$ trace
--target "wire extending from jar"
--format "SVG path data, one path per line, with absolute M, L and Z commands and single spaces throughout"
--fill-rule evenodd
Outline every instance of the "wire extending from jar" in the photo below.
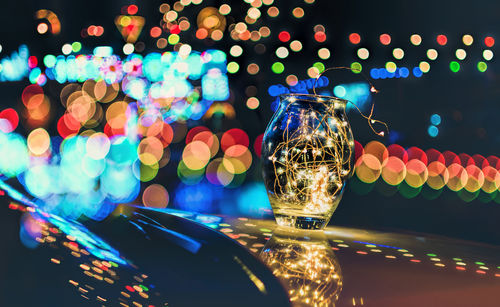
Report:
M 379 123 L 385 126 L 387 133 L 389 133 L 388 125 L 384 122 L 373 118 L 374 107 L 374 103 L 372 103 L 370 113 L 368 116 L 363 113 L 356 104 L 349 100 L 347 102 L 351 103 L 357 110 L 363 118 L 367 119 L 368 124 L 372 131 L 378 135 L 383 137 L 386 134 L 382 130 L 377 132 L 373 126 L 375 123 Z M 316 86 L 319 78 L 328 71 L 338 70 L 342 70 L 342 69 L 346 70 L 355 71 L 361 74 L 364 79 L 369 83 L 370 87 L 370 91 L 374 93 L 380 92 L 374 86 L 370 80 L 358 69 L 347 67 L 341 66 L 336 67 L 331 67 L 327 68 L 322 72 L 316 76 L 316 79 L 313 86 L 313 91 L 314 95 L 319 96 L 316 92 Z

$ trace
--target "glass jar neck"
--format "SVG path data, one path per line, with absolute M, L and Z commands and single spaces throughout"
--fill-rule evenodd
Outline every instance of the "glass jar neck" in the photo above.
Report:
M 280 106 L 287 108 L 304 108 L 318 110 L 328 110 L 332 109 L 337 110 L 345 110 L 346 105 L 347 101 L 334 97 L 326 96 L 303 94 L 289 94 L 285 95 L 280 95 Z

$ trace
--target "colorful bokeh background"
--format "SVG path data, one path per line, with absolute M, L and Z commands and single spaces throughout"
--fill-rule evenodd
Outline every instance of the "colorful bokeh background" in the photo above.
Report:
M 188 211 L 267 218 L 273 216 L 261 178 L 260 149 L 264 130 L 279 102 L 279 94 L 290 92 L 312 93 L 316 77 L 328 67 L 345 66 L 354 69 L 328 72 L 316 84 L 318 94 L 332 95 L 349 100 L 348 114 L 356 141 L 356 169 L 332 223 L 363 227 L 407 229 L 498 242 L 491 233 L 500 234 L 496 225 L 500 211 L 500 142 L 498 118 L 500 111 L 496 57 L 497 19 L 493 14 L 497 4 L 482 5 L 482 18 L 474 23 L 463 17 L 468 11 L 455 2 L 433 4 L 434 8 L 418 4 L 364 3 L 361 9 L 348 1 L 295 0 L 291 1 L 256 0 L 234 1 L 183 0 L 179 1 L 94 1 L 76 2 L 54 1 L 49 4 L 27 1 L 26 7 L 9 2 L 1 12 L 0 26 L 10 33 L 0 38 L 0 179 L 27 192 L 44 210 L 70 218 L 100 220 L 112 214 L 118 204 L 136 204 L 157 208 L 175 208 Z M 373 102 L 375 117 L 388 123 L 390 133 L 383 138 L 373 133 L 354 107 L 368 114 Z M 380 92 L 375 95 L 364 77 L 368 77 Z M 441 12 L 455 16 L 442 24 Z

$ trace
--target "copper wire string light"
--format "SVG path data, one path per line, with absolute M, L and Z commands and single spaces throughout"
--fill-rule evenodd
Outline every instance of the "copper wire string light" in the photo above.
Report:
M 315 81 L 313 87 L 313 91 L 314 95 L 317 95 L 316 90 L 316 86 L 319 79 L 324 74 L 328 71 L 339 70 L 349 70 L 355 72 L 359 74 L 369 83 L 370 87 L 370 91 L 375 94 L 380 92 L 372 83 L 361 70 L 354 68 L 340 66 L 338 67 L 331 67 L 327 68 L 322 72 L 316 76 Z M 347 100 L 346 101 L 352 104 L 357 110 L 362 117 L 366 119 L 371 130 L 375 133 L 380 136 L 384 136 L 385 134 L 383 130 L 378 132 L 374 129 L 373 124 L 378 123 L 384 125 L 387 132 L 389 132 L 388 125 L 384 122 L 373 118 L 374 105 L 373 103 L 371 107 L 370 114 L 367 116 L 362 112 L 356 104 L 351 101 Z
M 314 95 L 291 94 L 281 96 L 282 102 L 280 109 L 268 128 L 263 144 L 264 169 L 265 181 L 278 223 L 282 225 L 291 223 L 297 226 L 297 218 L 304 217 L 317 219 L 316 223 L 308 226 L 303 225 L 298 228 L 322 228 L 318 224 L 325 225 L 338 204 L 342 193 L 345 180 L 352 174 L 352 164 L 354 156 L 354 143 L 350 127 L 344 112 L 346 101 L 337 98 Z M 290 221 L 290 215 L 294 217 Z
M 323 228 L 327 223 L 340 202 L 345 182 L 353 172 L 354 148 L 354 142 L 351 130 L 345 111 L 346 105 L 349 101 L 334 97 L 317 95 L 315 87 L 321 73 L 316 79 L 313 88 L 313 94 L 284 94 L 280 96 L 281 104 L 266 130 L 262 149 L 264 161 L 263 167 L 264 179 L 274 214 L 279 225 L 301 228 Z M 386 123 L 373 119 L 373 104 L 370 114 L 366 117 L 355 104 L 351 102 L 368 122 L 371 129 L 380 136 L 384 135 L 383 131 L 377 132 L 372 125 L 379 122 L 387 128 Z M 323 73 L 329 70 L 342 69 L 354 70 L 346 67 L 335 67 L 326 69 Z M 374 86 L 370 83 L 373 92 L 378 92 Z

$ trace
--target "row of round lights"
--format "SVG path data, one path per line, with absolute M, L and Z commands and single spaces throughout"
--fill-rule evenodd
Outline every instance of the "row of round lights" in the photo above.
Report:
M 357 45 L 361 43 L 361 38 L 360 34 L 356 33 L 351 33 L 348 37 L 350 44 Z M 384 33 L 379 36 L 379 40 L 381 44 L 386 45 L 391 44 L 392 38 L 390 34 Z M 422 38 L 419 34 L 414 34 L 410 36 L 410 41 L 413 45 L 417 46 L 422 43 Z M 439 45 L 443 46 L 448 43 L 448 38 L 445 34 L 440 34 L 436 36 L 436 41 Z M 495 43 L 495 39 L 490 36 L 486 36 L 483 41 L 485 46 L 489 48 L 493 47 Z M 462 37 L 462 42 L 467 46 L 471 46 L 474 40 L 472 36 L 467 34 Z
M 361 60 L 365 60 L 369 58 L 370 54 L 369 50 L 364 47 L 357 49 L 357 55 Z M 433 61 L 438 58 L 438 50 L 431 48 L 426 51 L 426 55 L 428 59 Z M 394 48 L 392 54 L 395 59 L 399 60 L 403 59 L 405 53 L 403 49 L 399 48 Z M 460 48 L 455 51 L 455 55 L 458 60 L 463 60 L 467 57 L 467 52 L 463 49 Z M 492 60 L 493 56 L 494 56 L 493 52 L 489 49 L 485 49 L 482 54 L 484 60 L 488 61 Z
M 412 147 L 406 150 L 402 147 L 396 144 L 386 147 L 380 142 L 372 141 L 363 148 L 361 143 L 355 142 L 356 152 L 355 173 L 362 182 L 372 183 L 381 177 L 388 184 L 392 186 L 400 185 L 403 181 L 413 188 L 420 188 L 425 184 L 435 190 L 439 190 L 446 186 L 451 190 L 457 192 L 463 189 L 471 193 L 475 193 L 481 190 L 489 194 L 496 193 L 500 186 L 500 159 L 495 156 L 484 157 L 478 154 L 471 156 L 462 153 L 458 155 L 450 151 L 440 152 L 434 149 L 424 151 L 416 147 Z

